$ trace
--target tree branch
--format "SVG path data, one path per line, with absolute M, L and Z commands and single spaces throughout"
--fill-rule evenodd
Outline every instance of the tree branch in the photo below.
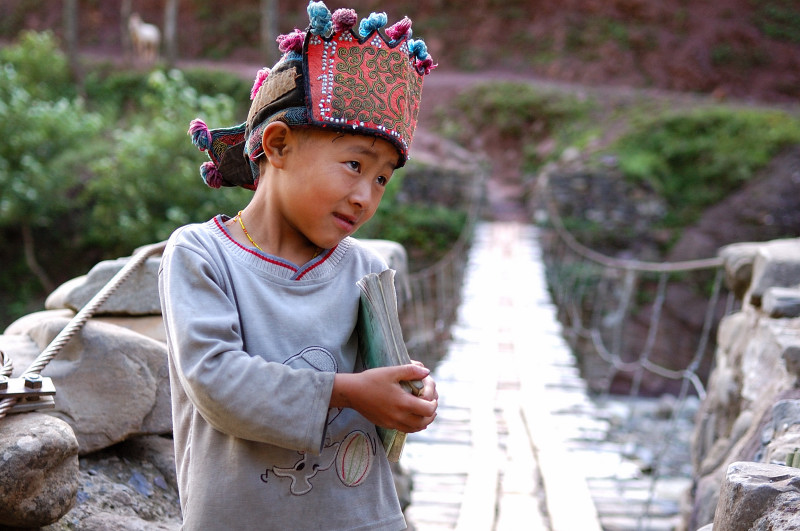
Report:
M 23 246 L 26 264 L 49 294 L 56 288 L 54 284 L 46 272 L 37 261 L 35 254 L 35 246 L 31 227 L 27 223 L 22 225 Z

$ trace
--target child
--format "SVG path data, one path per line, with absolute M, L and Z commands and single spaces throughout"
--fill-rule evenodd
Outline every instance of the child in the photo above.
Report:
M 221 215 L 207 222 L 183 227 L 174 232 L 163 255 L 159 284 L 168 343 L 176 460 L 184 529 L 256 529 L 401 530 L 406 526 L 396 495 L 391 471 L 374 425 L 415 433 L 434 420 L 437 404 L 435 384 L 422 364 L 365 370 L 356 361 L 358 338 L 354 332 L 359 294 L 356 282 L 366 274 L 387 268 L 382 258 L 350 236 L 374 214 L 395 168 L 405 164 L 416 120 L 423 76 L 434 67 L 422 41 L 412 40 L 407 18 L 380 33 L 386 14 L 373 14 L 355 29 L 356 13 L 341 9 L 332 15 L 321 1 L 308 6 L 310 25 L 307 32 L 296 31 L 278 39 L 284 56 L 272 70 L 261 69 L 253 89 L 247 122 L 234 128 L 211 130 L 196 119 L 189 130 L 196 145 L 210 154 L 200 173 L 209 186 L 242 186 L 255 190 L 251 202 L 233 218 Z M 404 391 L 398 382 L 422 378 L 425 385 L 419 398 Z

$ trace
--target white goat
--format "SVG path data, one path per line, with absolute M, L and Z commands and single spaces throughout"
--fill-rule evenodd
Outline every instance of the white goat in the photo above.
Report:
M 155 25 L 149 24 L 144 22 L 138 13 L 133 13 L 129 19 L 129 30 L 135 56 L 135 58 L 149 64 L 154 62 L 158 55 L 161 36 L 159 29 Z

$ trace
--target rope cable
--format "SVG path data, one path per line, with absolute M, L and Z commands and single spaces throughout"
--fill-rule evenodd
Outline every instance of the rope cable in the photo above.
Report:
M 104 286 L 70 321 L 23 373 L 22 377 L 30 375 L 38 375 L 72 338 L 75 334 L 79 332 L 91 317 L 132 273 L 152 255 L 162 252 L 165 246 L 165 241 L 140 248 L 126 263 Z M 18 401 L 17 397 L 9 397 L 0 401 L 0 419 L 4 418 Z

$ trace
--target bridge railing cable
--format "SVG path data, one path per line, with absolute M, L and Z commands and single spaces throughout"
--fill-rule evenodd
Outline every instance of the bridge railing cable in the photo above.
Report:
M 550 229 L 543 244 L 548 283 L 567 340 L 575 353 L 584 376 L 598 398 L 613 394 L 631 397 L 669 395 L 675 398 L 670 417 L 660 434 L 632 434 L 632 439 L 653 441 L 649 494 L 641 513 L 638 529 L 643 529 L 655 499 L 656 485 L 661 478 L 680 474 L 669 457 L 677 426 L 691 396 L 705 397 L 705 380 L 712 366 L 717 325 L 722 317 L 734 310 L 735 298 L 725 289 L 723 263 L 719 257 L 705 259 L 662 263 L 623 259 L 607 256 L 583 245 L 568 231 L 548 188 L 547 176 L 543 175 L 537 184 L 538 197 L 546 209 Z M 629 412 L 630 418 L 637 414 L 635 405 Z
M 472 241 L 474 230 L 484 208 L 486 177 L 482 171 L 474 171 L 464 174 L 464 193 L 466 220 L 457 239 L 450 249 L 435 264 L 408 274 L 408 292 L 410 296 L 401 299 L 401 318 L 408 350 L 413 355 L 434 361 L 437 355 L 446 346 L 449 329 L 455 318 L 460 301 L 460 291 L 467 262 L 466 257 Z M 426 356 L 434 355 L 432 359 Z
M 554 202 L 548 195 L 547 180 L 543 178 L 538 189 L 546 207 L 553 236 L 546 244 L 548 281 L 566 333 L 576 344 L 572 347 L 592 345 L 595 356 L 608 365 L 612 373 L 630 373 L 630 395 L 639 395 L 644 374 L 648 372 L 663 378 L 678 381 L 685 380 L 702 399 L 705 391 L 699 372 L 704 356 L 713 345 L 713 334 L 721 316 L 730 311 L 732 294 L 728 294 L 728 304 L 724 306 L 719 302 L 725 285 L 720 257 L 676 262 L 650 262 L 610 257 L 584 246 L 567 230 Z M 707 308 L 700 323 L 683 322 L 686 327 L 696 332 L 694 339 L 698 348 L 693 356 L 673 352 L 668 356 L 657 357 L 658 341 L 669 333 L 685 333 L 681 330 L 662 330 L 669 289 L 691 290 L 697 279 L 703 282 L 695 287 L 705 290 L 693 301 L 704 300 Z M 672 307 L 670 311 L 673 320 L 682 316 Z M 629 328 L 633 321 L 638 326 L 634 334 Z M 679 346 L 686 349 L 690 341 L 682 341 Z M 684 366 L 678 366 L 679 360 L 689 360 Z

